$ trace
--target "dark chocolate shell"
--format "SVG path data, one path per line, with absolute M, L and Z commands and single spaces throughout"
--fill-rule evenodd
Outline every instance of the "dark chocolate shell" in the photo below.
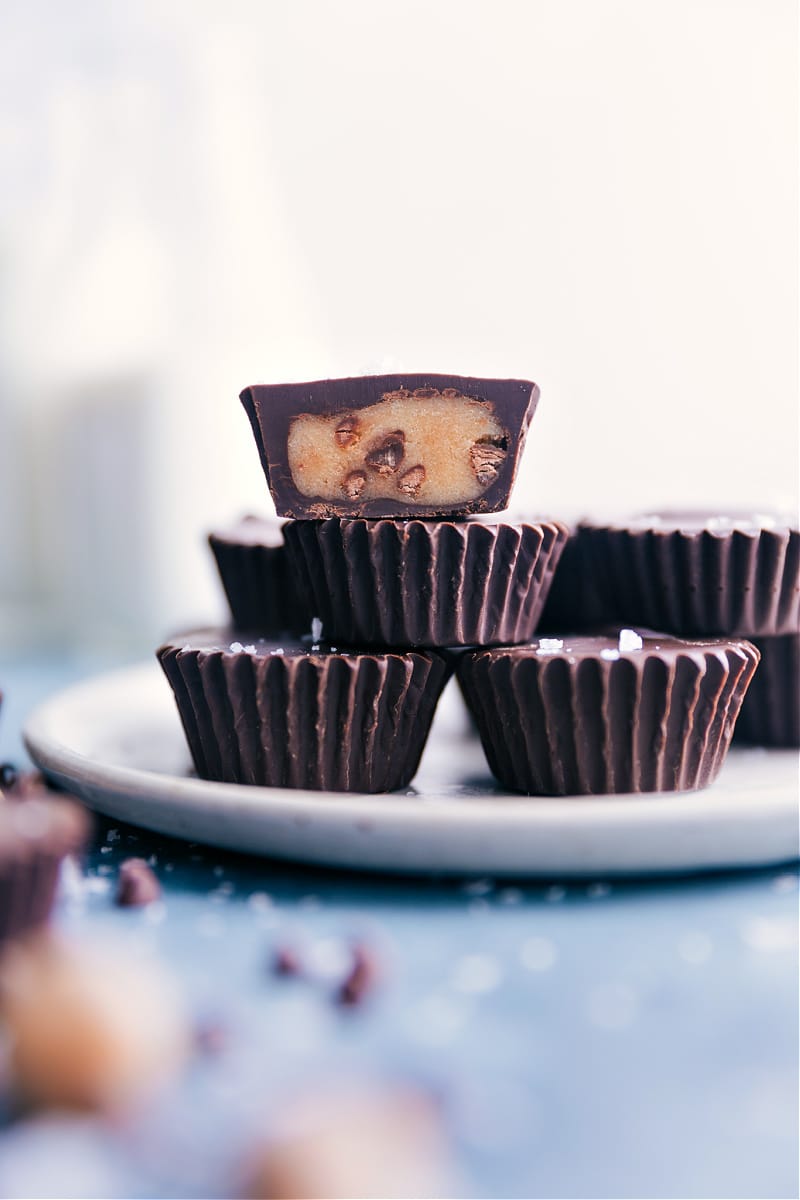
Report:
M 758 524 L 759 518 L 702 517 L 697 514 L 665 514 L 634 519 L 630 525 L 585 525 L 588 552 L 600 587 L 608 599 L 615 619 L 684 635 L 756 637 L 781 635 L 800 632 L 800 532 L 786 523 Z
M 44 788 L 39 788 L 42 794 L 19 799 L 0 799 L 0 947 L 7 940 L 21 936 L 45 924 L 52 908 L 61 864 L 65 856 L 81 849 L 88 834 L 89 822 L 84 810 L 68 800 L 45 797 Z
M 755 643 L 761 654 L 761 660 L 745 699 L 736 727 L 735 740 L 755 745 L 775 747 L 800 747 L 800 634 L 781 637 L 756 639 Z
M 680 642 L 656 635 L 645 637 L 642 649 L 620 652 L 614 639 L 567 637 L 561 650 L 545 639 L 529 646 L 470 652 L 459 661 L 459 677 L 466 699 L 475 716 L 488 763 L 495 776 L 506 786 L 529 794 L 546 795 L 600 794 L 687 790 L 704 787 L 714 779 L 726 755 L 743 697 L 758 661 L 758 651 L 747 642 Z
M 345 653 L 309 650 L 298 644 L 281 647 L 262 642 L 233 651 L 226 646 L 224 632 L 218 643 L 205 633 L 165 644 L 156 653 L 172 687 L 197 773 L 203 778 L 242 784 L 338 791 L 383 792 L 406 786 L 417 770 L 438 700 L 450 671 L 440 655 L 420 653 L 394 654 Z
M 447 646 L 509 644 L 528 640 L 535 630 L 568 531 L 557 521 L 512 524 L 470 520 L 461 522 L 333 520 L 292 522 L 283 530 L 299 589 L 308 595 L 328 637 L 353 645 L 443 647 Z
M 299 635 L 309 630 L 310 614 L 308 606 L 296 592 L 280 530 L 273 523 L 250 517 L 228 530 L 215 531 L 209 534 L 208 541 L 216 562 L 235 626 L 270 636 L 288 632 Z

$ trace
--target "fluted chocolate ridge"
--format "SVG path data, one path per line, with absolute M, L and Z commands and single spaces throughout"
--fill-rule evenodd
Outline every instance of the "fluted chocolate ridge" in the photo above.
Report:
M 238 628 L 260 632 L 268 636 L 287 632 L 301 635 L 308 630 L 311 615 L 308 606 L 296 592 L 280 531 L 273 523 L 250 517 L 228 530 L 215 530 L 208 535 L 208 542 L 215 559 L 234 623 Z
M 800 747 L 800 635 L 754 639 L 761 656 L 761 660 L 745 699 L 735 730 L 736 740 L 755 745 L 775 747 Z
M 334 519 L 288 523 L 283 532 L 299 590 L 311 597 L 314 612 L 322 619 L 327 636 L 353 645 L 434 647 L 514 643 L 527 640 L 536 628 L 553 574 L 569 531 L 558 521 L 507 523 L 478 520 L 450 521 Z
M 0 794 L 0 948 L 6 940 L 18 937 L 44 924 L 52 909 L 61 863 L 66 855 L 79 851 L 85 842 L 89 828 L 88 818 L 83 810 L 69 800 L 49 798 L 42 787 L 41 794 L 18 799 L 4 799 Z
M 615 619 L 686 635 L 738 636 L 745 637 L 782 635 L 800 632 L 800 531 L 785 524 L 766 528 L 745 522 L 739 525 L 712 518 L 706 528 L 698 520 L 645 527 L 643 518 L 629 526 L 586 524 L 584 537 L 592 573 Z
M 385 792 L 407 785 L 417 770 L 434 712 L 449 671 L 441 656 L 426 653 L 378 654 L 315 652 L 299 645 L 280 647 L 263 642 L 233 651 L 222 645 L 208 645 L 209 638 L 189 638 L 165 644 L 156 653 L 172 687 L 197 773 L 203 778 L 236 783 L 336 791 Z
M 478 727 L 487 760 L 494 775 L 506 786 L 529 794 L 548 795 L 595 794 L 688 790 L 704 787 L 715 778 L 724 760 L 744 695 L 758 661 L 758 651 L 747 641 L 681 642 L 656 636 L 645 638 L 641 649 L 621 653 L 614 638 L 565 638 L 563 648 L 554 651 L 546 638 L 531 645 L 466 653 L 459 663 L 459 680 Z

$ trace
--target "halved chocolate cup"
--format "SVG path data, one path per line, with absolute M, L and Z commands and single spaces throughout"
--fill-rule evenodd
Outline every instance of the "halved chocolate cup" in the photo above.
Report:
M 280 385 L 258 385 L 245 389 L 239 396 L 250 420 L 277 515 L 311 520 L 334 516 L 395 517 L 434 517 L 498 511 L 507 507 L 528 426 L 538 403 L 539 389 L 532 381 L 476 378 L 433 374 L 371 376 Z
M 48 795 L 44 786 L 40 785 L 35 789 L 17 788 L 18 799 L 0 797 L 0 951 L 4 942 L 21 936 L 45 923 L 52 909 L 61 863 L 65 856 L 81 849 L 88 835 L 89 821 L 83 809 L 69 800 Z

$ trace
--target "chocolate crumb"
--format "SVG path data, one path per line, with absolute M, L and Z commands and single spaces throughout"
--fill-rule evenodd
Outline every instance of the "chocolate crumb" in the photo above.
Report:
M 352 962 L 348 973 L 338 990 L 336 998 L 340 1005 L 351 1007 L 359 1006 L 376 985 L 379 973 L 377 959 L 368 946 L 359 943 L 352 947 Z
M 161 895 L 161 886 L 156 876 L 144 859 L 138 858 L 129 858 L 122 863 L 119 870 L 115 903 L 121 907 L 139 907 L 147 905 L 159 899 Z
M 0 789 L 10 789 L 15 786 L 19 777 L 19 772 L 17 767 L 13 764 L 9 762 L 5 762 L 0 765 Z
M 223 1024 L 214 1021 L 198 1025 L 194 1031 L 194 1042 L 196 1050 L 202 1054 L 214 1057 L 225 1051 L 228 1045 L 228 1032 Z
M 0 788 L 6 798 L 20 801 L 35 797 L 52 795 L 55 790 L 50 788 L 41 772 L 37 770 L 31 771 L 24 771 L 20 770 L 10 763 L 5 763 L 1 769 L 6 768 L 6 777 L 0 781 Z
M 292 947 L 285 945 L 277 948 L 272 959 L 272 970 L 274 974 L 283 977 L 294 977 L 302 974 L 302 966 L 299 956 Z

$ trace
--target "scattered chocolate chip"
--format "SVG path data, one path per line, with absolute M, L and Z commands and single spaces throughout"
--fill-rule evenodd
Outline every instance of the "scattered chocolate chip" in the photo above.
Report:
M 6 763 L 0 767 L 3 776 L 0 780 L 0 788 L 7 799 L 11 799 L 19 801 L 53 793 L 40 771 L 21 771 L 12 764 Z
M 355 444 L 360 440 L 359 423 L 358 419 L 354 416 L 349 414 L 341 419 L 335 431 L 334 437 L 338 445 L 344 448 Z
M 498 474 L 498 468 L 505 458 L 507 453 L 507 442 L 506 438 L 486 436 L 477 440 L 470 449 L 470 461 L 479 483 L 483 485 L 488 485 L 496 479 Z
M 367 465 L 382 475 L 391 474 L 395 472 L 403 459 L 405 451 L 405 433 L 401 430 L 395 430 L 384 437 L 366 454 L 365 461 Z
M 129 858 L 122 863 L 119 870 L 115 903 L 122 907 L 141 907 L 158 900 L 161 895 L 161 886 L 156 876 L 144 859 L 138 858 Z
M 402 491 L 410 496 L 416 496 L 425 480 L 426 476 L 426 472 L 424 466 L 420 464 L 412 467 L 401 476 L 398 482 L 398 488 Z
M 440 395 L 438 388 L 427 386 L 429 387 L 419 387 L 414 390 L 414 397 L 418 399 L 428 399 L 436 397 Z
M 13 788 L 16 784 L 19 777 L 19 771 L 12 763 L 7 762 L 0 764 L 0 788 L 9 789 Z
M 362 471 L 353 471 L 347 475 L 342 485 L 345 495 L 350 499 L 354 500 L 359 498 L 362 494 L 366 486 L 367 480 L 366 474 Z
M 277 948 L 272 959 L 271 969 L 274 974 L 283 977 L 294 977 L 302 974 L 302 965 L 298 954 L 292 947 L 284 945 Z
M 347 975 L 337 991 L 337 1002 L 344 1006 L 353 1007 L 362 1003 L 368 994 L 376 985 L 379 973 L 377 961 L 373 952 L 363 944 L 355 944 L 352 949 L 352 963 Z
M 229 1043 L 228 1031 L 222 1023 L 212 1021 L 197 1026 L 194 1031 L 194 1044 L 197 1051 L 202 1054 L 214 1057 L 225 1051 Z

